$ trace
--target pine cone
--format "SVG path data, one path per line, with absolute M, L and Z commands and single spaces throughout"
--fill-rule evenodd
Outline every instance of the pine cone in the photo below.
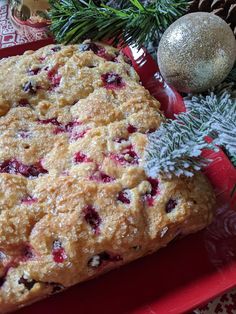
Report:
M 236 37 L 236 0 L 194 0 L 190 2 L 188 13 L 201 11 L 202 12 L 210 12 L 215 14 L 219 16 L 225 20 L 230 26 L 232 29 Z

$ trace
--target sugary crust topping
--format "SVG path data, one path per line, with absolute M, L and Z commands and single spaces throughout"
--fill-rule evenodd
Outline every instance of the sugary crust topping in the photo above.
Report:
M 152 179 L 146 176 L 142 166 L 142 159 L 147 139 L 147 134 L 158 128 L 163 118 L 159 108 L 159 103 L 140 85 L 138 76 L 128 62 L 127 58 L 116 50 L 108 46 L 87 42 L 81 45 L 67 46 L 47 46 L 35 52 L 29 52 L 23 56 L 10 58 L 0 61 L 0 161 L 0 313 L 13 309 L 20 305 L 28 303 L 99 274 L 110 269 L 154 251 L 166 245 L 178 234 L 187 234 L 201 229 L 211 221 L 214 199 L 211 189 L 206 180 L 200 173 L 192 179 L 178 179 L 168 180 L 164 178 Z

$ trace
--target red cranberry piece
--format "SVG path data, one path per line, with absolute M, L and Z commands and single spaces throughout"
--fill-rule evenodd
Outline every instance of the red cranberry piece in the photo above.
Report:
M 131 134 L 136 132 L 137 130 L 137 128 L 132 125 L 129 124 L 127 128 L 128 133 L 130 133 Z
M 57 240 L 56 239 L 53 243 L 52 252 L 54 262 L 58 263 L 62 263 L 66 260 L 67 256 L 63 247 L 62 248 L 62 244 L 61 241 Z
M 86 162 L 84 163 L 88 162 L 92 162 L 92 160 L 84 154 L 80 152 L 77 152 L 74 157 L 74 161 L 77 163 L 81 163 Z
M 52 68 L 52 69 L 48 71 L 48 78 L 54 88 L 58 87 L 60 84 L 62 76 L 58 73 L 58 69 L 59 68 L 56 67 Z
M 121 256 L 119 255 L 114 255 L 109 253 L 105 251 L 104 251 L 92 257 L 88 262 L 88 266 L 92 268 L 97 268 L 104 264 L 107 264 L 109 262 L 116 262 L 121 261 L 123 260 Z
M 20 99 L 18 103 L 18 106 L 21 107 L 28 107 L 30 105 L 28 99 Z
M 121 164 L 122 165 L 128 164 L 133 165 L 137 164 L 139 163 L 138 156 L 134 150 L 132 145 L 128 145 L 120 154 L 110 154 L 111 159 L 115 160 L 116 162 Z
M 39 162 L 31 166 L 29 166 L 29 172 L 28 170 L 29 177 L 37 177 L 41 174 L 47 174 L 48 172 L 42 165 L 41 161 L 39 161 Z
M 108 61 L 115 62 L 116 59 L 117 58 L 112 55 L 108 53 L 106 53 L 100 56 L 99 55 L 98 53 L 98 56 L 101 57 L 106 60 Z
M 147 194 L 143 196 L 143 200 L 147 203 L 148 206 L 153 206 L 154 204 L 154 200 L 156 199 L 149 194 Z
M 65 126 L 56 119 L 58 118 L 49 118 L 51 119 L 39 120 L 38 119 L 38 123 L 43 124 L 51 124 L 55 126 L 56 126 L 56 127 L 53 132 L 53 134 L 57 134 L 62 133 L 66 131 L 65 128 Z
M 107 61 L 115 62 L 116 61 L 116 57 L 106 52 L 105 48 L 101 49 L 100 49 L 97 54 L 98 56 L 103 58 Z
M 21 277 L 18 282 L 19 284 L 23 284 L 24 285 L 26 289 L 30 291 L 36 283 L 36 281 L 32 279 L 33 280 L 26 279 L 23 277 Z
M 95 234 L 99 234 L 99 226 L 101 222 L 101 219 L 99 215 L 95 209 L 91 206 L 86 206 L 83 211 L 85 215 L 84 216 L 86 222 L 90 225 L 93 230 Z
M 81 123 L 77 121 L 74 121 L 70 122 L 65 125 L 60 124 L 59 122 L 58 126 L 59 127 L 55 129 L 53 133 L 55 134 L 64 133 L 62 132 L 67 132 L 71 133 L 76 126 L 81 125 Z
M 18 137 L 24 139 L 29 138 L 30 134 L 30 132 L 25 130 L 19 130 L 17 134 Z
M 96 181 L 99 182 L 107 183 L 111 182 L 115 180 L 115 178 L 113 178 L 102 172 L 99 171 L 97 172 L 91 176 L 90 175 L 90 180 Z
M 81 125 L 81 122 L 75 121 L 74 121 L 67 123 L 65 126 L 65 130 L 68 132 L 72 132 L 73 129 L 77 126 Z
M 148 205 L 149 206 L 153 206 L 154 204 L 155 197 L 159 194 L 159 181 L 157 179 L 149 178 L 147 180 L 151 185 L 151 192 L 147 194 L 146 193 L 143 197 L 143 199 Z
M 39 87 L 35 85 L 30 81 L 28 81 L 28 83 L 27 81 L 23 87 L 23 91 L 32 95 L 35 95 L 37 93 L 37 89 L 39 89 Z
M 69 124 L 64 125 L 57 120 L 57 118 L 49 118 L 51 119 L 39 120 L 38 119 L 38 123 L 43 124 L 51 124 L 56 126 L 55 131 L 54 129 L 53 134 L 58 134 L 62 133 L 67 132 L 71 133 L 75 127 L 81 125 L 81 123 L 77 121 L 73 121 L 68 123 Z M 87 129 L 86 131 L 83 131 L 86 133 Z M 83 136 L 82 134 L 81 138 Z
M 7 160 L 0 164 L 0 172 L 3 173 L 9 173 L 14 174 L 18 173 L 18 169 L 20 164 L 15 160 Z
M 60 46 L 56 46 L 50 49 L 52 50 L 50 51 L 57 52 L 61 50 L 61 47 Z
M 52 124 L 56 126 L 61 126 L 61 124 L 62 123 L 58 122 L 57 118 L 49 118 L 51 119 L 39 120 L 37 121 L 38 123 L 43 124 Z
M 159 190 L 159 181 L 157 179 L 149 178 L 147 179 L 149 183 L 150 183 L 152 188 L 151 191 L 151 196 L 156 196 L 158 194 Z
M 58 127 L 53 130 L 53 134 L 55 134 L 56 135 L 61 133 L 65 133 L 65 129 L 64 126 L 60 126 Z
M 34 258 L 35 256 L 35 254 L 33 248 L 29 245 L 27 244 L 22 248 L 21 253 L 20 261 L 21 261 L 25 262 Z
M 7 160 L 0 164 L 0 173 L 19 174 L 20 174 L 26 177 L 37 177 L 41 174 L 49 173 L 48 172 L 48 171 L 42 167 L 41 161 L 33 165 L 28 166 L 21 163 L 16 160 Z
M 70 138 L 75 141 L 81 138 L 83 138 L 88 131 L 90 129 L 86 129 L 80 132 L 76 132 L 73 134 L 72 134 Z
M 102 172 L 100 172 L 100 178 L 102 182 L 107 183 L 114 181 L 115 179 Z
M 107 89 L 116 89 L 121 88 L 125 86 L 125 84 L 122 79 L 121 76 L 116 73 L 111 72 L 107 72 L 109 73 L 102 74 L 101 77 L 103 84 Z
M 42 56 L 40 58 L 39 56 L 39 60 L 42 62 L 45 61 L 46 57 L 47 56 Z
M 30 205 L 37 202 L 38 200 L 37 199 L 32 197 L 31 195 L 27 195 L 26 197 L 21 200 L 22 203 L 28 205 Z
M 167 203 L 165 209 L 167 214 L 168 213 L 169 213 L 173 211 L 177 205 L 177 200 L 171 198 Z
M 27 73 L 29 73 L 27 74 L 33 76 L 38 74 L 41 70 L 41 68 L 37 67 L 38 68 L 30 69 L 29 69 Z
M 51 82 L 52 82 L 53 87 L 58 87 L 60 84 L 62 76 L 58 74 L 54 76 Z
M 131 200 L 130 202 L 130 196 L 127 190 L 122 190 L 124 191 L 119 192 L 117 199 L 118 200 L 123 203 L 126 204 L 130 204 Z

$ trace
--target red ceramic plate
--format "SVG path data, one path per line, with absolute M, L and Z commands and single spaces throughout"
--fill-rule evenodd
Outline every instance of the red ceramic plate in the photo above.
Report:
M 146 314 L 174 314 L 186 312 L 206 302 L 236 285 L 236 197 L 231 195 L 236 182 L 236 170 L 221 150 L 219 153 L 203 152 L 214 161 L 205 171 L 214 186 L 217 196 L 217 204 L 216 215 L 212 225 L 203 231 L 175 242 L 153 255 L 146 257 L 91 281 L 77 285 L 64 292 L 19 311 L 22 314 L 63 314 L 67 313 L 74 314 L 89 314 L 93 313 L 100 314 L 121 314 L 125 313 Z M 177 113 L 184 110 L 184 105 L 181 96 L 167 85 L 159 75 L 157 66 L 153 59 L 144 51 L 125 49 L 125 53 L 131 57 L 134 65 L 140 76 L 142 82 L 160 102 L 167 116 L 173 117 L 173 113 Z M 49 43 L 50 40 L 38 42 L 0 50 L 0 58 L 12 55 L 20 54 L 29 49 L 36 49 Z

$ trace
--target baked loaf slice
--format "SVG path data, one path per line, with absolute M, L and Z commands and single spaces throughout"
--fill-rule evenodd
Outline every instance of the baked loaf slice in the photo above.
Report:
M 182 178 L 166 179 L 162 177 L 154 179 L 147 177 L 142 166 L 142 158 L 147 140 L 147 135 L 159 127 L 163 118 L 159 108 L 159 104 L 139 82 L 139 79 L 126 57 L 112 47 L 90 42 L 78 45 L 66 46 L 55 45 L 47 46 L 35 52 L 28 52 L 22 56 L 13 57 L 0 61 L 0 238 L 0 314 L 13 310 L 65 288 L 98 275 L 104 272 L 155 251 L 166 245 L 179 234 L 184 235 L 200 230 L 209 224 L 212 218 L 212 209 L 214 198 L 211 188 L 202 174 L 197 174 L 191 179 Z

